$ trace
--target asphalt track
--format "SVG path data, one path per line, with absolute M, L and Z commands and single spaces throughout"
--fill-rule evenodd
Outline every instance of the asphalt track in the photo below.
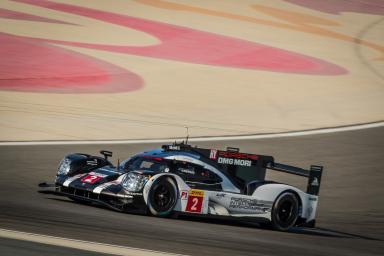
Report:
M 261 229 L 255 224 L 231 221 L 220 221 L 190 218 L 184 217 L 180 219 L 163 219 L 145 216 L 118 213 L 107 209 L 78 204 L 66 199 L 37 193 L 37 182 L 53 179 L 58 162 L 64 154 L 71 152 L 83 152 L 96 153 L 100 148 L 109 149 L 115 152 L 114 160 L 123 158 L 132 153 L 157 146 L 160 144 L 114 145 L 82 145 L 0 146 L 0 228 L 16 230 L 34 233 L 168 252 L 196 255 L 382 255 L 384 248 L 384 206 L 383 202 L 384 160 L 384 128 L 374 128 L 363 130 L 326 134 L 270 139 L 230 141 L 201 142 L 197 144 L 219 148 L 230 146 L 239 146 L 242 151 L 266 154 L 272 154 L 281 162 L 307 167 L 311 164 L 321 164 L 326 166 L 321 189 L 318 216 L 318 227 L 314 229 L 296 229 L 286 233 Z M 0 251 L 2 255 L 65 255 L 98 255 L 93 253 L 0 238 Z M 273 174 L 271 178 L 278 179 L 299 185 L 306 184 L 301 178 Z

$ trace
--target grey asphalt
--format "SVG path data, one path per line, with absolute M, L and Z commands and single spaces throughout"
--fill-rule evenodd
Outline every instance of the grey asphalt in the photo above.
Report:
M 78 255 L 85 256 L 100 256 L 105 254 L 91 252 L 80 250 L 64 247 L 48 245 L 30 242 L 4 238 L 0 238 L 0 244 L 1 252 L 0 250 L 2 256 L 53 256 L 51 255 L 60 256 Z
M 321 188 L 318 215 L 318 224 L 316 229 L 296 229 L 285 233 L 261 229 L 255 224 L 245 222 L 209 220 L 198 218 L 165 219 L 146 216 L 119 213 L 107 209 L 79 204 L 63 198 L 37 193 L 37 184 L 42 181 L 52 181 L 59 161 L 66 154 L 72 152 L 97 153 L 99 149 L 109 149 L 115 152 L 114 159 L 123 159 L 133 153 L 159 146 L 159 144 L 123 145 L 39 146 L 0 146 L 0 228 L 10 229 L 69 238 L 192 255 L 380 255 L 384 253 L 384 127 L 364 130 L 298 137 L 242 141 L 198 143 L 198 145 L 219 148 L 230 146 L 239 147 L 245 152 L 274 155 L 277 161 L 308 168 L 310 164 L 325 165 L 325 170 Z M 28 249 L 19 255 L 37 255 L 40 250 L 55 250 L 48 246 L 14 240 L 0 239 L 0 254 L 11 255 L 12 250 L 16 251 L 22 246 Z M 303 187 L 306 183 L 303 178 L 283 174 L 271 173 L 268 177 Z M 65 250 L 71 255 L 92 255 L 85 252 L 57 247 L 58 255 Z

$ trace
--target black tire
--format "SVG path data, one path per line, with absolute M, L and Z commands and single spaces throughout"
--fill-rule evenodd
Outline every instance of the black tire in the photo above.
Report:
M 169 177 L 164 177 L 166 178 L 161 178 L 154 183 L 151 187 L 148 196 L 147 205 L 148 203 L 148 208 L 151 214 L 155 216 L 162 217 L 167 217 L 172 215 L 175 206 L 177 202 L 177 198 L 178 192 L 176 184 L 173 179 Z
M 299 210 L 299 202 L 297 196 L 293 193 L 288 191 L 282 193 L 275 201 L 272 209 L 271 220 L 271 225 L 273 229 L 280 231 L 286 231 L 290 229 L 290 228 L 294 226 L 298 218 Z

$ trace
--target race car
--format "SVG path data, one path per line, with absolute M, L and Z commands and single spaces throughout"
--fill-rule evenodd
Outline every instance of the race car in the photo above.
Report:
M 294 226 L 315 226 L 315 218 L 318 202 L 318 196 L 323 167 L 314 165 L 308 170 L 275 162 L 272 156 L 243 153 L 237 148 L 229 147 L 225 150 L 210 149 L 195 147 L 183 142 L 164 145 L 160 148 L 140 153 L 128 158 L 115 166 L 107 159 L 112 156 L 112 152 L 104 150 L 100 152 L 104 157 L 80 153 L 66 155 L 59 164 L 54 184 L 41 183 L 39 192 L 65 196 L 80 202 L 89 202 L 103 205 L 115 210 L 125 212 L 138 212 L 161 217 L 176 216 L 181 214 L 218 217 L 241 218 L 254 221 L 277 230 L 286 231 Z M 265 179 L 267 170 L 273 170 L 308 177 L 307 191 L 305 192 L 293 186 Z

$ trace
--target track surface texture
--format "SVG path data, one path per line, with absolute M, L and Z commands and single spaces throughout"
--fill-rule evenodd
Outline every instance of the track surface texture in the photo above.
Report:
M 194 255 L 378 255 L 382 255 L 384 248 L 384 208 L 382 197 L 384 190 L 382 185 L 384 165 L 384 128 L 370 129 L 330 134 L 264 140 L 198 143 L 198 145 L 220 148 L 228 146 L 239 146 L 242 151 L 274 155 L 277 161 L 300 166 L 307 167 L 311 164 L 320 164 L 325 166 L 320 196 L 318 216 L 318 225 L 316 229 L 304 229 L 298 228 L 286 233 L 260 229 L 257 224 L 243 222 L 210 220 L 198 218 L 184 217 L 177 219 L 168 219 L 137 215 L 119 213 L 103 208 L 79 204 L 66 199 L 37 193 L 37 182 L 53 179 L 59 160 L 66 154 L 72 152 L 81 152 L 96 153 L 100 148 L 109 149 L 115 151 L 114 160 L 122 159 L 135 152 L 159 146 L 154 144 L 97 146 L 0 146 L 0 228 L 127 246 L 161 251 Z M 12 244 L 0 238 L 0 251 L 9 251 L 26 243 L 32 255 L 39 246 L 22 242 Z M 274 174 L 268 177 L 299 185 L 305 183 L 304 179 L 278 174 Z
M 16 240 L 12 239 L 0 238 L 0 242 L 1 254 L 3 256 L 48 256 L 52 255 L 59 256 L 78 255 L 87 256 L 96 256 L 105 255 L 99 253 L 84 251 L 63 247 L 48 245 L 44 245 L 36 243 L 24 241 Z

